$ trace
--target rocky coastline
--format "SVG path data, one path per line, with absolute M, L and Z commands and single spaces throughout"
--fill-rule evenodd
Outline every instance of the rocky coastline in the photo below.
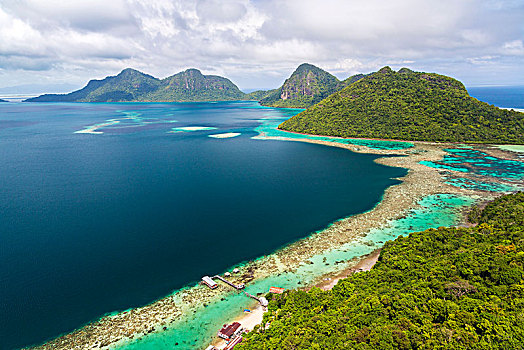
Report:
M 402 183 L 389 187 L 386 191 L 382 200 L 370 211 L 337 221 L 324 230 L 292 244 L 274 253 L 242 266 L 239 274 L 233 276 L 231 280 L 235 283 L 246 283 L 275 274 L 292 271 L 315 255 L 365 236 L 372 229 L 388 226 L 390 221 L 400 218 L 416 207 L 418 201 L 427 196 L 435 194 L 452 194 L 482 197 L 485 201 L 492 198 L 497 194 L 461 188 L 444 183 L 440 170 L 421 165 L 420 161 L 439 161 L 446 153 L 443 149 L 457 146 L 451 145 L 416 142 L 413 148 L 398 150 L 378 150 L 367 147 L 315 140 L 275 138 L 280 140 L 308 142 L 343 148 L 360 153 L 371 153 L 385 156 L 375 160 L 381 164 L 408 169 L 408 174 L 400 179 Z M 59 337 L 35 348 L 40 349 L 104 349 L 113 348 L 149 334 L 165 330 L 186 314 L 195 312 L 196 304 L 203 305 L 220 299 L 221 295 L 229 289 L 223 285 L 212 291 L 202 285 L 183 289 L 145 306 L 106 316 L 71 333 Z M 338 276 L 322 275 L 315 281 L 314 286 L 329 277 L 331 281 Z M 356 262 L 347 262 L 347 269 L 351 269 Z M 343 278 L 343 273 L 337 277 Z

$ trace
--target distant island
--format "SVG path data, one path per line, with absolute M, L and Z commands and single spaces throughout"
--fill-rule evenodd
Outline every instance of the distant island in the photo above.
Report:
M 260 90 L 245 94 L 227 78 L 213 75 L 203 75 L 198 69 L 189 69 L 164 79 L 159 79 L 131 68 L 127 68 L 115 76 L 110 76 L 100 80 L 92 80 L 82 89 L 66 94 L 47 94 L 25 100 L 25 102 L 195 102 L 249 100 L 258 101 L 265 106 L 295 108 L 306 108 L 318 102 L 363 77 L 363 74 L 356 75 L 340 82 L 335 76 L 313 65 L 305 63 L 300 65 L 284 83 L 280 88 L 271 90 Z
M 522 263 L 524 235 L 524 192 L 501 197 L 486 206 L 483 211 L 473 210 L 470 219 L 477 226 L 470 228 L 442 228 L 412 233 L 407 237 L 400 237 L 385 244 L 376 265 L 368 272 L 356 273 L 341 281 L 329 292 L 314 288 L 309 291 L 292 290 L 280 295 L 268 293 L 266 297 L 270 299 L 268 310 L 262 323 L 244 337 L 244 341 L 234 349 L 276 349 L 467 349 L 516 349 L 522 346 L 524 324 L 522 319 L 523 297 L 522 278 L 524 271 Z
M 266 92 L 265 96 L 261 94 L 260 104 L 273 107 L 302 108 L 306 108 L 319 102 L 330 95 L 363 78 L 363 74 L 354 75 L 342 81 L 329 73 L 311 64 L 304 63 L 300 65 L 284 83 L 280 88 Z
M 450 77 L 433 73 L 415 72 L 405 67 L 396 72 L 387 66 L 369 75 L 358 74 L 341 81 L 329 73 L 311 64 L 305 63 L 299 66 L 279 88 L 267 91 L 259 90 L 246 94 L 227 78 L 213 75 L 203 75 L 198 69 L 189 69 L 164 79 L 160 79 L 130 68 L 125 69 L 117 75 L 100 80 L 92 80 L 83 88 L 68 94 L 48 94 L 26 100 L 26 102 L 192 102 L 254 100 L 264 106 L 308 109 L 281 124 L 279 129 L 299 133 L 350 138 L 392 139 L 415 141 L 492 143 L 505 144 L 524 144 L 524 113 L 501 109 L 471 97 L 462 83 Z
M 396 72 L 387 66 L 377 72 L 362 78 L 281 124 L 279 128 L 283 130 L 308 134 L 353 138 L 391 139 L 439 142 L 464 142 L 510 144 L 524 144 L 524 114 L 511 110 L 500 109 L 471 97 L 462 83 L 452 78 L 434 73 L 415 72 L 405 68 Z
M 8 102 L 8 101 L 1 99 L 0 98 L 0 103 L 4 102 Z
M 117 75 L 100 80 L 92 80 L 83 88 L 68 94 L 48 94 L 25 100 L 25 102 L 188 102 L 211 101 L 225 101 L 242 100 L 246 98 L 246 94 L 239 90 L 239 88 L 228 79 L 213 75 L 203 75 L 198 69 L 189 69 L 164 79 L 159 79 L 131 68 L 127 68 Z

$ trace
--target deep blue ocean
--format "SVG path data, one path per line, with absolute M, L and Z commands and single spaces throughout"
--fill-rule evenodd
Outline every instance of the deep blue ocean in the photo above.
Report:
M 52 104 L 0 103 L 0 349 L 11 349 L 42 342 L 74 329 L 107 313 L 146 304 L 186 285 L 195 284 L 202 275 L 219 273 L 232 266 L 264 255 L 322 228 L 337 219 L 371 209 L 380 200 L 385 188 L 399 182 L 393 178 L 405 175 L 405 170 L 382 166 L 372 162 L 377 156 L 351 153 L 342 149 L 298 142 L 254 140 L 255 129 L 270 119 L 289 118 L 299 110 L 262 108 L 252 101 L 226 103 L 116 104 Z M 473 97 L 500 107 L 524 108 L 524 87 L 483 87 L 467 89 Z M 214 138 L 209 136 L 232 132 L 231 138 Z
M 352 153 L 342 149 L 298 142 L 252 140 L 263 118 L 288 118 L 299 111 L 293 110 L 264 108 L 253 102 L 226 103 L 118 104 L 55 104 L 1 103 L 0 111 L 0 349 L 10 349 L 42 342 L 74 329 L 107 313 L 146 304 L 188 284 L 195 284 L 203 275 L 219 273 L 236 264 L 262 256 L 322 228 L 337 219 L 371 209 L 380 199 L 387 187 L 399 182 L 393 178 L 407 174 L 404 169 L 386 167 L 372 162 L 377 156 Z M 210 136 L 231 132 L 230 138 L 215 138 Z
M 521 109 L 524 108 L 524 86 L 496 86 L 492 87 L 470 87 L 467 89 L 470 95 L 480 100 L 494 105 L 498 107 L 511 108 L 517 108 Z

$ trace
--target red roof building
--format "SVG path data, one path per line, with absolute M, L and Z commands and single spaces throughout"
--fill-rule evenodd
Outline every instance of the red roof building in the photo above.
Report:
M 228 340 L 235 334 L 240 327 L 241 326 L 239 322 L 235 322 L 229 325 L 224 325 L 222 329 L 219 331 L 217 335 L 222 338 Z

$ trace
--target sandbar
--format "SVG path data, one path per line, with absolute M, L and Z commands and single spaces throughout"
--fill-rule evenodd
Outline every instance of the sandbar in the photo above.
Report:
M 190 126 L 188 127 L 180 127 L 172 128 L 172 131 L 170 132 L 181 132 L 179 131 L 186 132 L 197 131 L 214 130 L 218 128 L 214 127 L 198 126 Z
M 240 133 L 220 133 L 222 134 L 218 134 L 208 135 L 208 137 L 220 139 L 229 138 L 237 137 L 238 136 L 242 134 Z
M 76 131 L 73 133 L 80 134 L 103 134 L 103 132 L 101 131 L 97 131 L 98 129 L 112 125 L 117 124 L 121 121 L 118 120 L 109 120 L 108 122 L 104 123 L 97 124 L 87 127 L 86 128 L 82 130 Z
M 513 152 L 522 153 L 524 152 L 524 145 L 497 145 L 498 148 L 505 151 L 509 151 Z

